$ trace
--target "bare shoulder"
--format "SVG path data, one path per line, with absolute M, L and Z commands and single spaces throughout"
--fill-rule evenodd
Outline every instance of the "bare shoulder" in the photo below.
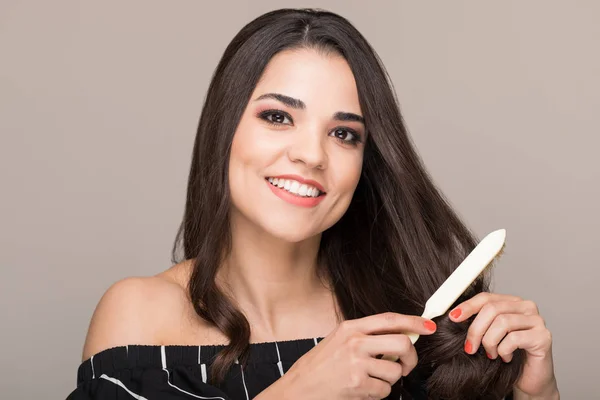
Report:
M 108 288 L 99 301 L 93 313 L 83 349 L 82 360 L 87 360 L 92 356 L 106 349 L 119 346 L 134 344 L 144 344 L 151 345 L 160 344 L 163 327 L 175 322 L 176 317 L 185 311 L 186 292 L 177 279 L 177 275 L 173 273 L 178 269 L 172 266 L 169 270 L 155 276 L 143 277 L 130 277 L 117 281 Z

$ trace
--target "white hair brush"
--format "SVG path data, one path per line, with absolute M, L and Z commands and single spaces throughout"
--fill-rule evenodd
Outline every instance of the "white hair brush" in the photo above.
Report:
M 427 301 L 425 307 L 422 317 L 429 319 L 445 314 L 452 305 L 492 261 L 501 254 L 505 246 L 506 230 L 501 229 L 489 233 L 471 252 L 456 269 Z M 414 333 L 407 333 L 413 345 L 420 336 Z M 384 355 L 381 359 L 396 361 L 399 357 L 390 355 Z

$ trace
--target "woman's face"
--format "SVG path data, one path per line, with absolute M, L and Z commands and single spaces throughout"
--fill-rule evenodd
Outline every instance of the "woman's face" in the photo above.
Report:
M 303 49 L 278 53 L 268 64 L 247 105 L 233 138 L 229 168 L 229 181 L 232 200 L 232 217 L 245 219 L 270 235 L 289 242 L 298 242 L 318 234 L 335 224 L 347 210 L 361 174 L 365 136 L 365 128 L 354 77 L 346 61 L 338 55 L 324 55 L 314 50 Z

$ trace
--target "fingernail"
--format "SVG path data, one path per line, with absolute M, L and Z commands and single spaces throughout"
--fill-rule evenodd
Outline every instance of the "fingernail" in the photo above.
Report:
M 487 352 L 486 353 L 486 354 L 489 359 L 493 359 L 491 355 Z
M 466 340 L 464 347 L 465 352 L 470 354 L 472 350 L 472 345 L 470 341 L 468 340 Z
M 436 326 L 435 322 L 434 322 L 430 320 L 426 320 L 425 322 L 424 320 L 424 325 L 427 330 L 432 331 L 432 332 L 436 330 Z
M 462 312 L 460 308 L 455 308 L 449 315 L 455 319 L 456 319 L 460 316 Z

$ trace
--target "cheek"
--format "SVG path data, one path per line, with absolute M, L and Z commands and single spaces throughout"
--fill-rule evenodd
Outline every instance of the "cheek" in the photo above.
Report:
M 362 168 L 362 156 L 358 159 L 344 159 L 345 164 L 338 160 L 343 168 L 336 169 L 336 173 L 332 177 L 332 182 L 335 182 L 333 190 L 336 195 L 331 198 L 331 204 L 323 221 L 322 230 L 327 229 L 339 221 L 348 209 L 361 176 Z
M 333 192 L 337 194 L 332 198 L 331 211 L 328 216 L 332 219 L 327 222 L 332 224 L 339 220 L 347 210 L 351 202 L 359 182 L 361 176 L 363 159 L 362 154 L 359 155 L 355 154 L 351 156 L 338 157 L 332 165 L 332 182 L 334 183 Z M 334 164 L 339 167 L 333 168 Z
M 239 127 L 235 134 L 232 142 L 231 157 L 235 164 L 245 167 L 255 166 L 256 167 L 262 167 L 268 159 L 278 152 L 280 147 L 276 137 L 272 137 L 259 126 L 254 126 L 251 124 L 244 124 Z
M 251 162 L 252 148 L 252 142 L 249 137 L 248 131 L 241 127 L 235 133 L 232 141 L 231 150 L 231 157 L 232 164 L 246 164 Z
M 351 160 L 346 160 L 342 163 L 338 164 L 344 166 L 344 168 L 339 170 L 336 174 L 336 180 L 338 183 L 338 187 L 341 192 L 344 192 L 344 195 L 352 195 L 357 186 L 360 179 L 361 174 L 362 170 L 362 159 L 363 161 L 362 155 L 356 157 Z
M 229 163 L 229 186 L 233 202 L 238 207 L 239 195 L 247 190 L 245 186 L 248 182 L 248 173 L 253 170 L 252 166 L 253 162 L 251 143 L 244 131 L 240 130 L 236 132 L 232 141 Z
M 235 134 L 232 141 L 229 164 L 229 176 L 233 183 L 242 184 L 245 175 L 252 171 L 256 171 L 260 164 L 262 151 L 253 138 L 252 132 L 250 130 L 242 128 L 235 132 Z
M 246 198 L 259 195 L 255 190 L 260 178 L 264 178 L 266 168 L 272 161 L 273 156 L 278 154 L 273 148 L 273 140 L 268 140 L 261 128 L 249 123 L 241 123 L 236 131 L 232 140 L 229 164 L 229 179 L 230 189 L 233 194 L 242 195 Z

